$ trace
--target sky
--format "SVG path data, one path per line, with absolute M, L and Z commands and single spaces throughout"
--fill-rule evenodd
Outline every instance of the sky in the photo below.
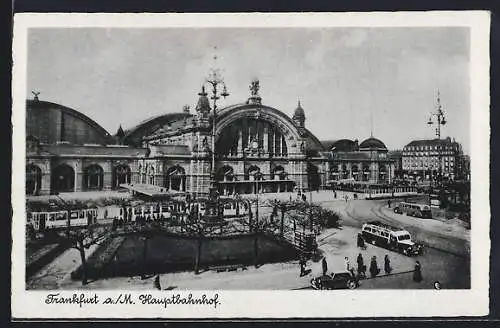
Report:
M 202 84 L 213 66 L 220 68 L 230 95 L 219 103 L 218 107 L 245 102 L 249 96 L 250 80 L 259 78 L 262 103 L 292 116 L 299 99 L 305 111 L 307 128 L 322 141 L 345 138 L 363 140 L 373 135 L 383 141 L 389 149 L 400 149 L 413 139 L 435 138 L 435 129 L 426 124 L 431 112 L 435 112 L 438 89 L 447 122 L 442 131 L 442 137 L 449 136 L 462 144 L 465 153 L 469 153 L 470 108 L 469 71 L 469 29 L 462 27 L 427 27 L 335 28 L 126 28 L 31 28 L 28 35 L 28 69 L 26 97 L 31 98 L 32 89 L 41 92 L 39 98 L 73 108 L 92 118 L 113 135 L 120 124 L 127 129 L 152 116 L 181 111 L 184 105 L 190 105 L 193 112 Z

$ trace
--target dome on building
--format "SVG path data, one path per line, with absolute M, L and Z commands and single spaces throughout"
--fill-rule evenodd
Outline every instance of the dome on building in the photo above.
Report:
M 376 138 L 372 137 L 371 137 L 361 142 L 361 143 L 359 147 L 361 149 L 374 149 L 387 150 L 387 149 L 384 143 L 380 140 Z
M 301 106 L 300 101 L 298 102 L 298 106 L 295 110 L 292 118 L 295 123 L 299 126 L 303 127 L 304 126 L 305 118 L 305 114 L 304 110 Z

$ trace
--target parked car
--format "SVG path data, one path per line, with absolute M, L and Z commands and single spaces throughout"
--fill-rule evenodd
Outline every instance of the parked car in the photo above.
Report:
M 319 290 L 325 289 L 329 290 L 334 289 L 354 289 L 359 287 L 359 282 L 350 272 L 346 271 L 342 271 L 324 275 L 311 279 L 311 285 L 313 289 Z

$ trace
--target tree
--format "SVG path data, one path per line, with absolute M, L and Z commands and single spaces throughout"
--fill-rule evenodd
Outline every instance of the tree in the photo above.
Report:
M 281 213 L 279 231 L 281 236 L 285 235 L 284 234 L 285 218 L 285 214 L 297 208 L 299 202 L 293 201 L 283 200 L 271 199 L 266 203 L 274 209 L 279 209 Z
M 81 260 L 82 276 L 81 274 L 82 281 L 82 285 L 87 285 L 87 273 L 88 271 L 86 258 L 85 253 L 92 245 L 99 244 L 106 239 L 109 234 L 106 228 L 101 226 L 96 225 L 92 225 L 84 228 L 71 230 L 63 235 L 64 240 L 69 243 L 69 246 L 79 251 Z
M 196 220 L 185 225 L 186 232 L 197 239 L 194 268 L 195 273 L 198 274 L 200 269 L 201 258 L 201 254 L 203 242 L 207 235 L 211 234 L 219 227 L 209 223 L 202 219 L 196 219 Z

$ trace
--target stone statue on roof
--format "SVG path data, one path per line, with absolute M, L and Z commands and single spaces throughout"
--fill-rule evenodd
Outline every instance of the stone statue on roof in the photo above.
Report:
M 259 88 L 260 90 L 259 84 L 259 80 L 257 79 L 255 79 L 251 81 L 250 89 L 252 97 L 253 96 L 257 96 L 258 94 Z

